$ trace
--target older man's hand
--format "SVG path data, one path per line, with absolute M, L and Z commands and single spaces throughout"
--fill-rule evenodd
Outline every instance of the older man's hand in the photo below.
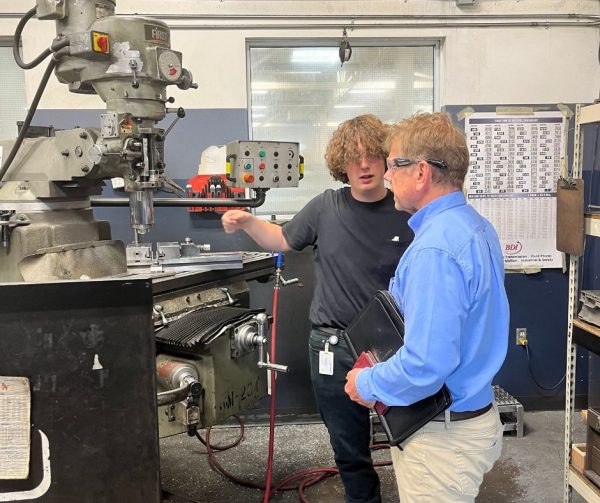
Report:
M 346 375 L 346 384 L 344 389 L 346 393 L 350 398 L 352 400 L 364 406 L 369 408 L 373 408 L 376 402 L 367 401 L 363 400 L 359 394 L 356 385 L 356 378 L 359 372 L 364 369 L 353 369 Z

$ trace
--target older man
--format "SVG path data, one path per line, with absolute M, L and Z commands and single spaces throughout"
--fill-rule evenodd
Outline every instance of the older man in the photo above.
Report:
M 473 502 L 485 474 L 500 456 L 503 430 L 495 404 L 491 382 L 505 359 L 508 340 L 509 310 L 504 284 L 503 257 L 498 237 L 492 225 L 466 203 L 462 188 L 470 160 L 464 136 L 452 123 L 448 113 L 420 114 L 403 121 L 393 128 L 388 139 L 389 153 L 385 178 L 391 183 L 396 209 L 412 213 L 409 224 L 415 233 L 415 239 L 401 259 L 389 288 L 405 318 L 405 344 L 392 358 L 369 369 L 353 370 L 347 376 L 346 391 L 353 400 L 366 406 L 377 400 L 389 405 L 409 405 L 438 391 L 445 382 L 454 400 L 445 421 L 444 415 L 433 420 L 402 444 L 402 449 L 392 448 L 392 457 L 402 503 L 445 502 Z

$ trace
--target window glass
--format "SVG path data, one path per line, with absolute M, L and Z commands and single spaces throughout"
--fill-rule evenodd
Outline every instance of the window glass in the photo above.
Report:
M 12 47 L 0 46 L 0 68 L 2 68 L 2 90 L 0 93 L 0 126 L 0 139 L 12 139 L 17 137 L 17 129 L 16 122 L 24 120 L 26 113 L 25 88 L 24 71 L 15 63 L 12 52 Z
M 337 188 L 343 185 L 333 180 L 326 167 L 324 155 L 328 141 L 339 123 L 358 115 L 370 113 L 390 123 L 420 111 L 429 112 L 434 111 L 434 71 L 437 45 L 434 41 L 422 45 L 400 46 L 361 46 L 353 42 L 351 60 L 340 65 L 338 46 L 262 47 L 249 43 L 249 121 L 251 138 L 255 140 L 296 141 L 300 143 L 300 152 L 305 158 L 305 177 L 298 188 L 285 188 L 269 191 L 265 204 L 255 210 L 258 215 L 276 215 L 280 217 L 295 214 L 313 197 L 327 188 Z

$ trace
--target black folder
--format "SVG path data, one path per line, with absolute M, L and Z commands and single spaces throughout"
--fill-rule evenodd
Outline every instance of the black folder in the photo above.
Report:
M 357 359 L 365 352 L 375 363 L 387 360 L 401 348 L 404 342 L 404 323 L 403 318 L 392 296 L 386 291 L 378 291 L 347 328 L 344 334 L 351 350 Z M 451 403 L 451 396 L 445 384 L 433 395 L 407 406 L 375 407 L 388 438 L 390 445 L 397 446 L 439 414 L 447 409 Z

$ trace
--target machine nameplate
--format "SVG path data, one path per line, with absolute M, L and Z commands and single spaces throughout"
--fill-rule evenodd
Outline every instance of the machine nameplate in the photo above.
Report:
M 147 24 L 144 25 L 145 31 L 145 40 L 149 42 L 153 43 L 167 47 L 170 47 L 170 34 L 168 30 L 158 25 L 153 25 Z

